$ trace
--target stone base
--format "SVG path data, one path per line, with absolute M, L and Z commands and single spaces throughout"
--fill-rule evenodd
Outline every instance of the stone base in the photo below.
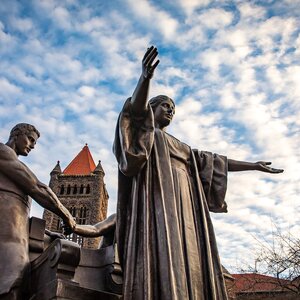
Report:
M 30 245 L 31 273 L 28 281 L 30 300 L 50 300 L 54 299 L 67 300 L 113 300 L 122 299 L 122 273 L 116 253 L 116 249 L 114 244 L 95 250 L 80 248 L 78 244 L 67 240 L 59 239 L 54 240 L 51 244 L 46 246 L 44 240 L 44 235 L 45 221 L 36 218 L 32 218 L 30 230 Z
M 76 284 L 73 284 L 68 281 L 65 281 L 60 279 L 56 279 L 44 286 L 44 288 L 31 297 L 30 300 L 68 300 L 66 299 L 75 300 L 117 300 L 122 299 L 122 296 L 100 291 L 93 290 L 81 287 Z

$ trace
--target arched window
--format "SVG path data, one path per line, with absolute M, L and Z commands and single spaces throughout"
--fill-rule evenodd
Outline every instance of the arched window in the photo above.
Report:
M 73 190 L 73 194 L 77 194 L 77 185 L 75 183 Z
M 79 224 L 83 225 L 87 223 L 87 208 L 84 206 L 83 205 L 80 209 L 78 219 L 78 224 Z
M 80 194 L 84 194 L 83 193 L 84 188 L 82 184 L 81 184 L 79 192 Z
M 69 210 L 71 214 L 75 219 L 78 225 L 79 224 L 86 224 L 86 207 L 80 207 L 79 209 L 75 209 L 77 208 L 73 206 L 69 208 Z M 72 233 L 66 237 L 69 240 L 77 243 L 81 246 L 83 246 L 84 240 L 84 238 L 74 233 Z
M 86 188 L 86 194 L 90 194 L 90 185 L 88 184 Z
M 76 207 L 72 206 L 69 210 L 71 214 L 75 219 L 76 217 Z
M 69 195 L 71 192 L 71 186 L 69 184 L 67 187 L 67 194 Z
M 60 189 L 60 193 L 61 195 L 64 194 L 64 189 L 65 191 L 64 185 L 61 185 Z

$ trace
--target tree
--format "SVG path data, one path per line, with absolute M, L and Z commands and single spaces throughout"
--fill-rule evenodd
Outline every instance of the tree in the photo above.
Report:
M 244 277 L 241 279 L 244 280 L 244 285 L 248 291 L 254 291 L 260 289 L 267 288 L 272 292 L 284 291 L 298 295 L 300 295 L 300 239 L 294 236 L 290 233 L 283 233 L 275 226 L 276 230 L 273 233 L 272 241 L 270 242 L 257 240 L 259 244 L 259 250 L 255 259 L 255 268 L 248 267 L 248 270 L 241 270 L 241 273 L 247 273 L 239 275 Z M 257 267 L 259 264 L 259 275 Z
M 277 228 L 276 232 L 273 233 L 273 240 L 271 244 L 265 243 L 261 243 L 261 247 L 259 255 L 257 257 L 257 261 L 261 262 L 265 269 L 264 273 L 269 274 L 274 276 L 277 280 L 278 285 L 285 289 L 292 291 L 300 295 L 300 239 L 294 236 L 290 233 L 284 234 Z

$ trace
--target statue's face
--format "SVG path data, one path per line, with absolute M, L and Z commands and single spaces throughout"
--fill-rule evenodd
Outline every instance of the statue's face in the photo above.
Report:
M 15 146 L 16 155 L 27 156 L 32 149 L 34 149 L 34 147 L 38 138 L 38 136 L 34 131 L 30 131 L 30 132 L 26 134 L 24 133 L 17 136 L 16 135 Z
M 173 103 L 170 99 L 166 100 L 163 100 L 156 108 L 154 114 L 155 123 L 158 128 L 162 129 L 170 124 L 175 113 L 175 107 Z

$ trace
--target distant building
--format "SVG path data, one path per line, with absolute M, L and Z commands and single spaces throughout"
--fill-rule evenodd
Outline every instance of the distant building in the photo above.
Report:
M 230 299 L 243 300 L 258 300 L 262 299 L 267 300 L 275 299 L 280 300 L 295 300 L 299 299 L 299 290 L 295 288 L 295 285 L 293 286 L 292 282 L 288 280 L 280 279 L 271 276 L 255 273 L 244 273 L 240 274 L 230 274 L 234 280 L 230 282 L 226 282 L 227 290 L 229 290 L 231 295 Z
M 104 181 L 104 176 L 105 174 L 100 161 L 97 166 L 96 166 L 88 147 L 87 143 L 83 148 L 67 167 L 62 172 L 59 161 L 50 174 L 51 177 L 49 185 L 65 207 L 69 210 L 76 220 L 77 224 L 94 224 L 101 221 L 107 217 L 108 195 Z M 62 232 L 60 218 L 45 209 L 43 217 L 46 221 L 46 228 L 55 232 Z M 78 243 L 85 248 L 97 248 L 99 243 L 100 238 L 83 238 L 75 234 L 71 234 L 67 238 Z

